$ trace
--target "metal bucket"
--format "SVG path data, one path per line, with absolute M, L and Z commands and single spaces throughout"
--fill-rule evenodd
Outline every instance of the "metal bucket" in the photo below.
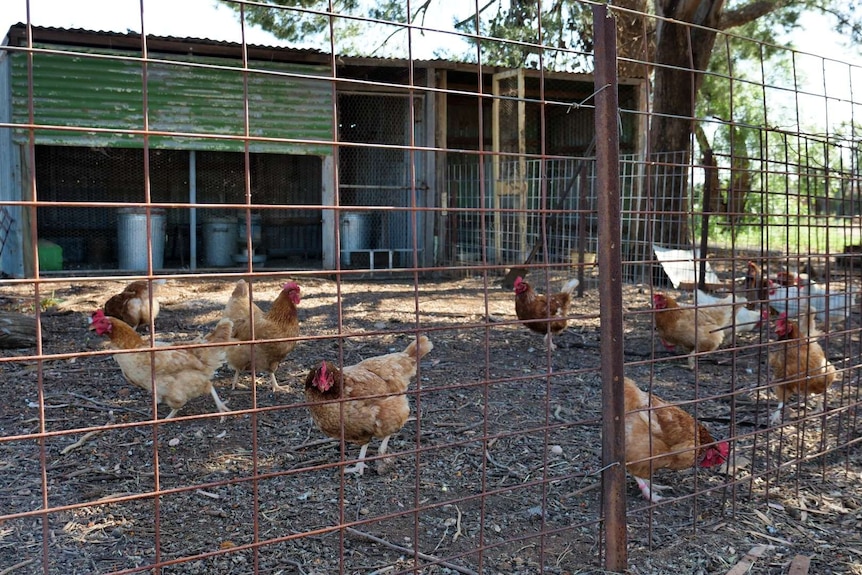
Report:
M 351 252 L 361 250 L 366 250 L 371 248 L 371 238 L 369 221 L 372 214 L 363 212 L 350 212 L 341 214 L 340 221 L 341 256 L 343 265 L 347 266 L 351 265 Z
M 235 218 L 229 217 L 214 217 L 204 222 L 203 226 L 205 255 L 205 264 L 210 267 L 226 267 L 233 265 L 233 257 L 237 242 L 237 222 Z
M 148 258 L 147 245 L 147 217 L 145 208 L 120 208 L 118 212 L 118 250 L 119 270 L 147 271 Z M 153 269 L 163 268 L 166 230 L 166 214 L 164 209 L 151 209 L 150 214 L 150 233 L 152 240 L 152 259 Z
M 262 216 L 259 214 L 251 214 L 250 218 L 251 224 L 251 237 L 253 247 L 257 247 L 261 242 L 262 233 L 261 232 L 262 228 L 261 224 L 262 220 Z M 246 217 L 244 213 L 236 218 L 238 226 L 237 229 L 237 238 L 242 245 L 245 245 L 247 238 L 247 232 Z

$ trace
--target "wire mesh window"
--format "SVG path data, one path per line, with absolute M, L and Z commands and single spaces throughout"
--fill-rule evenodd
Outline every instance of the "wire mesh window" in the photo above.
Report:
M 340 181 L 340 201 L 346 209 L 339 218 L 342 234 L 342 264 L 351 267 L 374 268 L 376 255 L 393 258 L 391 266 L 387 262 L 377 267 L 409 267 L 412 263 L 414 246 L 421 250 L 424 225 L 421 217 L 413 224 L 413 209 L 424 206 L 428 186 L 424 178 L 424 153 L 409 151 L 403 147 L 423 139 L 423 99 L 397 94 L 342 94 L 339 99 L 339 135 L 344 143 L 339 155 Z M 370 207 L 386 207 L 386 211 Z M 361 206 L 361 210 L 349 209 Z
M 145 220 L 143 214 L 131 214 L 123 207 L 75 207 L 74 202 L 139 204 L 145 201 L 144 152 L 139 149 L 36 146 L 36 180 L 39 200 L 46 204 L 38 209 L 39 237 L 57 244 L 63 249 L 63 262 L 66 269 L 111 269 L 117 266 L 122 248 L 117 236 L 136 222 L 128 220 L 128 216 Z M 191 238 L 195 237 L 199 266 L 235 267 L 244 262 L 245 237 L 238 232 L 245 222 L 244 211 L 236 206 L 246 204 L 245 155 L 238 152 L 192 152 L 184 150 L 150 150 L 149 155 L 149 200 L 161 204 L 232 204 L 232 208 L 197 208 L 195 235 L 190 233 L 190 209 L 179 207 L 165 211 L 163 253 L 156 254 L 157 267 L 181 268 L 190 266 Z M 282 261 L 320 262 L 322 251 L 321 211 L 322 168 L 318 157 L 269 154 L 250 154 L 251 204 L 262 208 L 267 206 L 296 205 L 291 209 L 254 209 L 265 232 L 254 249 L 262 256 Z M 139 239 L 146 242 L 146 222 L 130 231 L 144 233 Z M 195 188 L 191 188 L 190 164 L 193 153 Z M 213 227 L 223 223 L 227 228 Z

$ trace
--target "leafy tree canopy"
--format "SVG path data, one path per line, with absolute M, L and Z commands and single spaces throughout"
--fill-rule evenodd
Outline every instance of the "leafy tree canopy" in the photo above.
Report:
M 481 0 L 477 10 L 472 2 L 455 2 L 451 0 L 418 0 L 409 4 L 404 0 L 332 0 L 333 19 L 329 18 L 329 0 L 261 0 L 269 6 L 249 5 L 243 7 L 228 0 L 219 0 L 237 12 L 243 10 L 248 23 L 269 31 L 279 38 L 299 44 L 318 46 L 325 50 L 332 44 L 340 55 L 375 56 L 405 55 L 407 25 L 445 29 L 459 33 L 480 46 L 483 63 L 512 67 L 543 67 L 555 70 L 586 71 L 592 61 L 584 56 L 592 52 L 591 5 L 574 0 L 543 1 L 541 18 L 538 0 Z M 782 34 L 803 25 L 806 13 L 818 12 L 831 16 L 839 33 L 845 35 L 849 46 L 862 41 L 862 16 L 857 11 L 855 0 L 732 0 L 725 2 L 711 2 L 716 28 L 764 41 L 767 57 Z M 652 13 L 675 18 L 686 15 L 687 4 L 704 13 L 702 2 L 689 0 L 614 0 L 620 24 L 620 53 L 624 56 L 652 52 L 656 32 L 654 19 L 641 20 L 636 13 Z M 449 38 L 434 53 L 435 57 L 457 60 L 476 61 L 476 51 L 447 47 Z M 735 54 L 736 58 L 759 57 L 751 44 L 748 53 Z M 441 24 L 441 18 L 431 18 L 438 12 L 449 15 L 449 25 Z M 688 20 L 698 24 L 696 13 Z

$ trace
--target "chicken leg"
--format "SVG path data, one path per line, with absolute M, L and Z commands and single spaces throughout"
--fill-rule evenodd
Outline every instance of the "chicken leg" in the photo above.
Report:
M 656 503 L 663 499 L 657 492 L 667 487 L 665 486 L 659 485 L 652 483 L 648 480 L 637 477 L 635 477 L 638 486 L 644 498 L 654 503 Z
M 218 412 L 225 413 L 229 411 L 225 403 L 219 397 L 215 388 L 211 386 L 210 391 L 211 395 L 213 398 L 217 408 Z M 179 411 L 179 409 L 172 408 L 168 415 L 164 419 L 170 419 L 176 416 Z M 224 416 L 219 420 L 224 423 Z
M 273 393 L 278 392 L 285 392 L 289 391 L 289 387 L 279 385 L 274 372 L 270 372 L 270 378 L 271 388 Z M 238 381 L 239 375 L 239 371 L 235 371 L 232 385 L 232 389 L 234 389 L 238 386 L 244 389 L 248 387 L 243 384 L 239 384 Z M 252 373 L 253 384 L 256 385 L 257 381 L 257 377 L 255 373 Z
M 216 391 L 215 387 L 211 387 L 210 392 L 213 398 L 216 405 L 217 409 L 220 413 L 225 413 L 229 411 L 227 407 L 225 402 L 222 401 Z
M 285 386 L 280 386 L 277 382 L 276 375 L 275 377 L 275 372 L 270 372 L 270 377 L 272 389 L 272 393 L 281 392 L 285 392 L 289 391 L 289 387 Z
M 235 390 L 239 384 L 238 382 L 239 376 L 239 370 L 235 370 L 231 390 Z M 240 387 L 243 388 L 247 388 L 244 384 Z
M 367 466 L 364 462 L 369 444 L 367 443 L 361 446 L 359 457 L 356 465 L 349 468 L 345 468 L 345 473 L 355 473 L 359 476 L 364 475 L 364 470 Z M 386 452 L 390 436 L 387 436 L 382 439 L 380 447 L 378 449 L 378 455 L 383 456 Z M 378 466 L 378 471 L 380 470 L 380 466 Z M 378 460 L 381 462 L 384 460 Z
M 360 451 L 357 463 L 355 466 L 345 468 L 344 471 L 346 473 L 354 473 L 358 476 L 362 476 L 364 474 L 364 470 L 367 466 L 364 462 L 369 444 L 367 443 L 362 445 Z
M 784 402 L 779 402 L 778 406 L 772 413 L 769 418 L 769 425 L 776 425 L 780 423 L 782 419 L 783 414 Z

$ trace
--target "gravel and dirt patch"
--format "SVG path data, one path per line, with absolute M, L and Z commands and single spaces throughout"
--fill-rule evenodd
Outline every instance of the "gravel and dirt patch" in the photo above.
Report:
M 515 324 L 512 294 L 497 285 L 498 278 L 462 277 L 449 279 L 336 281 L 321 277 L 293 276 L 302 287 L 300 317 L 303 340 L 281 365 L 277 377 L 291 391 L 274 395 L 262 377 L 256 388 L 230 390 L 232 374 L 225 366 L 215 377 L 219 392 L 233 412 L 221 423 L 209 395 L 191 401 L 174 421 L 152 425 L 150 394 L 127 384 L 101 339 L 87 330 L 86 316 L 125 284 L 116 281 L 80 280 L 56 283 L 47 293 L 56 305 L 42 315 L 44 358 L 0 362 L 4 393 L 0 413 L 0 515 L 0 573 L 109 573 L 165 562 L 162 573 L 382 574 L 403 573 L 561 574 L 600 573 L 601 372 L 597 291 L 590 288 L 569 310 L 575 318 L 550 357 L 540 337 Z M 766 545 L 749 573 L 782 575 L 797 554 L 811 557 L 811 573 L 862 575 L 862 454 L 858 408 L 859 320 L 825 343 L 844 378 L 829 394 L 825 413 L 812 413 L 816 399 L 796 408 L 794 423 L 767 430 L 767 330 L 740 336 L 737 347 L 700 360 L 696 374 L 654 342 L 648 308 L 649 294 L 637 286 L 625 286 L 625 349 L 628 375 L 670 401 L 707 398 L 696 411 L 717 437 L 731 437 L 736 461 L 731 475 L 702 470 L 658 475 L 667 500 L 649 510 L 630 479 L 627 490 L 630 573 L 642 574 L 725 574 L 755 546 Z M 301 388 L 306 372 L 322 359 L 351 362 L 405 348 L 418 327 L 434 344 L 410 393 L 414 417 L 389 442 L 390 457 L 378 474 L 373 463 L 362 478 L 340 475 L 340 466 L 355 459 L 359 448 L 329 439 L 311 425 Z M 173 279 L 161 290 L 162 311 L 156 323 L 159 340 L 188 341 L 214 326 L 234 284 L 231 280 Z M 1 309 L 33 311 L 32 285 L 4 286 Z M 255 284 L 255 296 L 266 309 L 284 279 L 264 279 Z M 5 350 L 5 357 L 33 357 L 35 349 Z M 97 431 L 79 447 L 63 452 L 89 431 Z

